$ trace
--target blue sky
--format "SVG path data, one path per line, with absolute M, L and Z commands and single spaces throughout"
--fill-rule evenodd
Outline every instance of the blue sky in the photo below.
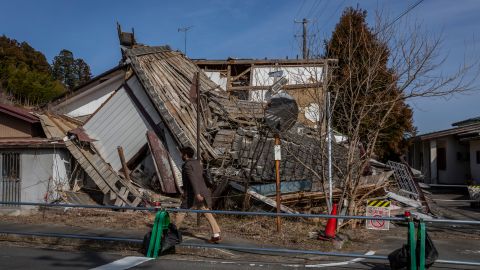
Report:
M 176 31 L 180 27 L 194 25 L 188 34 L 188 55 L 193 58 L 222 59 L 229 57 L 250 58 L 294 58 L 300 54 L 299 40 L 293 37 L 301 33 L 301 27 L 292 21 L 306 17 L 311 19 L 310 28 L 320 40 L 327 38 L 332 31 L 343 9 L 348 6 L 358 6 L 368 10 L 372 22 L 375 10 L 380 9 L 393 19 L 416 0 L 397 1 L 391 0 L 387 1 L 369 0 L 357 1 L 345 0 L 230 0 L 122 1 L 81 0 L 75 1 L 48 0 L 42 1 L 0 0 L 0 33 L 21 41 L 26 41 L 46 55 L 49 61 L 63 48 L 73 51 L 75 57 L 84 58 L 91 67 L 94 74 L 98 74 L 116 65 L 121 57 L 115 25 L 118 20 L 125 30 L 134 27 L 138 42 L 150 45 L 168 44 L 174 48 L 183 50 L 183 34 Z M 442 34 L 443 44 L 441 53 L 448 56 L 441 71 L 446 73 L 451 72 L 463 62 L 465 57 L 469 60 L 480 58 L 480 53 L 476 41 L 480 36 L 480 1 L 472 0 L 453 1 L 445 0 L 426 0 L 408 14 L 408 20 L 421 22 L 425 29 L 434 34 Z M 410 102 L 414 110 L 415 124 L 421 133 L 450 127 L 452 122 L 480 115 L 480 89 L 465 95 L 459 95 L 447 100 L 442 98 L 417 100 Z

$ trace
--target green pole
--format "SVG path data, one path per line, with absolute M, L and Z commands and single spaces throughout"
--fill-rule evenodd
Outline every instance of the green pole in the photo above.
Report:
M 161 240 L 165 230 L 168 229 L 169 224 L 170 222 L 168 213 L 166 211 L 162 211 L 161 210 L 160 215 L 159 223 L 157 227 L 157 233 L 155 243 L 155 247 L 153 256 L 156 258 L 158 257 L 160 249 L 161 249 Z
M 425 252 L 426 240 L 426 227 L 424 222 L 422 221 L 424 220 L 420 220 L 419 226 L 418 228 L 417 241 L 421 241 L 419 243 L 419 255 L 418 262 L 419 260 L 418 270 L 425 270 L 425 258 L 426 250 Z
M 148 250 L 147 255 L 147 257 L 152 258 L 153 256 L 153 252 L 155 245 L 155 241 L 157 233 L 158 222 L 160 217 L 159 212 L 157 212 L 154 220 L 153 227 L 151 233 Z
M 157 258 L 160 250 L 161 248 L 161 241 L 163 234 L 164 230 L 168 229 L 168 228 L 170 221 L 168 213 L 166 211 L 162 210 L 162 211 L 157 212 L 154 222 L 151 234 L 148 251 L 147 253 L 147 257 L 152 258 Z
M 415 226 L 414 222 L 410 220 L 408 223 L 408 238 L 409 256 L 409 270 L 417 270 L 416 263 L 416 243 L 415 230 Z

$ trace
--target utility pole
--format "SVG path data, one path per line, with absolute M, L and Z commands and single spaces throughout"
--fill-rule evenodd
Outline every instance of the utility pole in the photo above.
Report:
M 309 57 L 309 51 L 307 47 L 307 35 L 308 37 L 307 25 L 309 21 L 305 18 L 301 21 L 293 21 L 296 23 L 302 23 L 303 28 L 302 39 L 302 53 L 303 59 L 308 59 Z
M 178 32 L 184 32 L 184 54 L 187 55 L 187 32 L 192 28 L 194 27 L 192 26 L 187 26 L 189 27 L 178 28 Z

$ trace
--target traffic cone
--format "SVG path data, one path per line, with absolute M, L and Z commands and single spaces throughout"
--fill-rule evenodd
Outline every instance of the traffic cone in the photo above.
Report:
M 317 237 L 321 240 L 330 240 L 335 239 L 336 236 L 337 220 L 336 218 L 329 218 L 324 232 L 319 233 L 319 237 Z M 333 203 L 331 214 L 332 215 L 337 215 L 337 210 L 338 206 L 337 203 Z

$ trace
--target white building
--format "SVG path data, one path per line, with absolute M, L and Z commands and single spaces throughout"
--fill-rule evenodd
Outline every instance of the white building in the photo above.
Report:
M 412 167 L 421 171 L 424 175 L 424 182 L 434 184 L 451 184 L 462 185 L 472 182 L 480 183 L 480 118 L 473 118 L 452 124 L 453 128 L 435 132 L 420 135 L 414 138 L 413 144 L 409 147 L 408 156 L 408 162 Z

